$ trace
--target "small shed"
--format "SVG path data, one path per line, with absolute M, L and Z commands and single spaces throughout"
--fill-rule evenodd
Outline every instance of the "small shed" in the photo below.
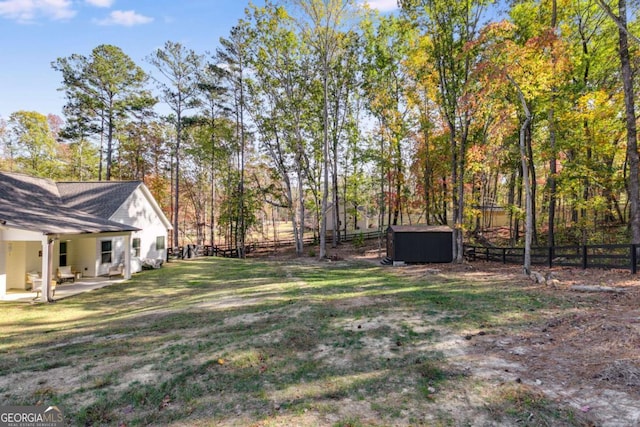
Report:
M 434 226 L 416 225 L 414 226 L 390 226 L 387 230 L 387 258 L 394 263 L 400 262 L 409 263 L 449 263 L 453 261 L 453 231 L 450 227 L 444 226 Z

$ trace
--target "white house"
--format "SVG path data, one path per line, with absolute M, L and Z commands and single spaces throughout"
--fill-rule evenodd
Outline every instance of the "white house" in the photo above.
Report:
M 139 260 L 145 258 L 166 259 L 167 236 L 172 227 L 145 185 L 136 181 L 120 182 L 116 181 L 96 182 L 54 182 L 50 180 L 14 173 L 0 172 L 0 300 L 4 297 L 8 289 L 30 289 L 26 273 L 37 272 L 43 280 L 42 300 L 47 302 L 50 293 L 47 284 L 55 280 L 58 267 L 69 266 L 77 276 L 95 277 L 108 274 L 110 267 L 121 266 L 124 277 L 129 278 L 132 272 L 140 270 Z

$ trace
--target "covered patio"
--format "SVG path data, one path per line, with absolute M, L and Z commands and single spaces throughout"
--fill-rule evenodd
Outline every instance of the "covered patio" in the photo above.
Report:
M 38 280 L 42 291 L 38 299 L 44 302 L 66 296 L 75 289 L 86 289 L 106 279 L 102 276 L 109 274 L 112 267 L 117 267 L 125 278 L 131 278 L 132 233 L 141 230 L 134 226 L 87 213 L 64 203 L 54 181 L 18 174 L 3 173 L 0 189 L 0 301 L 8 298 L 31 299 L 37 294 L 31 290 Z M 59 267 L 71 267 L 77 284 L 61 284 L 57 274 Z M 52 295 L 52 285 L 57 282 L 56 294 Z M 97 278 L 95 282 L 84 278 Z
M 53 297 L 53 301 L 62 299 L 118 283 L 124 282 L 127 279 L 121 278 L 93 277 L 91 278 L 87 277 L 75 281 L 71 283 L 66 283 L 58 284 Z M 34 291 L 11 289 L 4 295 L 0 297 L 0 301 L 19 302 L 31 303 L 36 302 L 41 302 L 41 300 L 36 298 L 36 294 Z

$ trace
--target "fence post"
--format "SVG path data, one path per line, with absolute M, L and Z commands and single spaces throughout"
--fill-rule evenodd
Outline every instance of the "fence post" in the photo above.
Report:
M 638 245 L 634 244 L 631 244 L 631 273 L 633 274 L 637 274 L 637 253 Z
M 588 246 L 584 245 L 582 247 L 582 267 L 583 269 L 587 269 L 588 265 L 588 258 L 587 251 L 587 247 Z
M 502 258 L 503 264 L 506 264 L 507 263 L 506 258 L 506 248 L 502 248 Z

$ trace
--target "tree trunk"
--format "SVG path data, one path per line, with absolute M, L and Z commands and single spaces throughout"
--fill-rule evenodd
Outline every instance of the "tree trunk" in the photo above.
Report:
M 533 214 L 532 210 L 533 206 L 531 182 L 530 183 L 529 163 L 527 145 L 527 133 L 530 132 L 530 126 L 532 119 L 532 115 L 530 111 L 526 100 L 522 91 L 517 83 L 510 76 L 506 76 L 516 90 L 519 98 L 521 102 L 525 117 L 520 129 L 519 141 L 519 145 L 521 160 L 523 185 L 525 189 L 525 238 L 523 266 L 523 271 L 525 275 L 529 276 L 531 272 L 531 247 L 533 227 Z
M 303 174 L 302 170 L 298 170 L 297 176 L 298 186 L 298 219 L 297 217 L 298 225 L 298 229 L 296 239 L 296 252 L 297 256 L 302 256 L 304 251 L 304 247 L 303 242 L 304 242 L 305 220 L 304 192 L 304 185 Z
M 550 175 L 548 180 L 549 194 L 548 223 L 548 233 L 547 238 L 549 247 L 555 247 L 555 222 L 557 198 L 557 182 L 556 178 L 557 174 L 556 132 L 555 123 L 555 114 L 553 106 L 549 111 L 548 115 L 549 125 L 549 133 L 551 157 L 549 161 Z
M 531 192 L 531 197 L 532 233 L 532 240 L 537 246 L 538 242 L 538 238 L 536 226 L 537 223 L 536 218 L 536 206 L 537 184 L 537 179 L 535 165 L 533 158 L 531 127 L 531 123 L 530 123 L 526 130 L 526 143 L 528 155 L 529 168 Z
M 548 113 L 550 154 L 549 167 L 550 171 L 548 180 L 549 196 L 548 221 L 548 233 L 547 242 L 549 247 L 555 248 L 555 222 L 557 198 L 557 183 L 556 179 L 557 173 L 557 155 L 556 148 L 557 144 L 556 133 L 554 104 L 556 99 L 556 87 L 552 88 L 551 106 Z M 557 0 L 552 0 L 552 12 L 551 27 L 555 32 L 557 24 Z M 555 65 L 555 57 L 554 62 Z
M 215 158 L 215 143 L 216 142 L 212 141 L 212 149 L 211 172 L 211 182 L 210 180 L 211 189 L 210 198 L 211 196 L 210 215 L 210 243 L 212 250 L 215 245 L 215 183 L 215 175 L 214 171 L 215 165 L 214 156 Z
M 106 167 L 106 181 L 110 181 L 111 179 L 112 160 L 113 154 L 113 130 L 114 126 L 113 119 L 112 115 L 110 113 L 108 120 L 108 131 L 107 144 Z M 112 111 L 112 108 L 109 109 Z
M 320 234 L 319 239 L 320 243 L 319 254 L 319 259 L 326 258 L 326 241 L 327 219 L 329 184 L 328 134 L 328 63 L 327 52 L 325 52 L 323 59 L 323 179 L 323 185 L 320 222 Z
M 454 242 L 453 249 L 453 259 L 456 263 L 461 254 L 458 254 L 458 236 L 461 231 L 461 225 L 457 223 L 460 208 L 459 204 L 457 188 L 459 178 L 458 173 L 458 152 L 455 137 L 455 125 L 449 121 L 448 125 L 450 134 L 449 138 L 450 142 L 451 156 L 451 162 L 452 204 L 453 220 L 454 224 L 453 231 L 453 238 Z
M 516 172 L 512 172 L 510 176 L 508 189 L 507 204 L 510 208 L 509 213 L 509 230 L 511 246 L 515 246 L 516 239 L 514 231 L 518 221 L 514 217 L 514 209 L 516 201 L 516 180 L 517 176 Z
M 340 211 L 339 207 L 340 199 L 338 178 L 337 157 L 337 142 L 334 142 L 333 159 L 332 181 L 333 193 L 333 205 L 334 205 L 332 210 L 333 214 L 333 233 L 332 248 L 336 248 L 340 242 Z
M 173 247 L 179 247 L 179 192 L 180 170 L 180 152 L 179 154 L 182 129 L 181 116 L 181 110 L 179 107 L 177 114 L 176 138 L 175 157 L 175 178 L 173 216 Z
M 638 169 L 640 162 L 638 151 L 637 142 L 636 116 L 634 99 L 633 76 L 630 60 L 630 56 L 628 44 L 627 23 L 626 13 L 627 14 L 626 0 L 619 0 L 618 4 L 619 10 L 619 54 L 621 62 L 621 68 L 624 92 L 627 138 L 627 152 L 629 167 L 629 172 L 628 195 L 630 207 L 631 244 L 640 244 L 640 196 L 639 173 Z
M 384 227 L 385 207 L 386 209 L 385 192 L 384 193 L 385 185 L 385 167 L 383 161 L 381 157 L 380 166 L 380 188 L 379 205 L 378 228 L 379 230 L 378 247 L 379 256 L 381 256 Z M 381 134 L 380 139 L 380 153 L 382 157 L 384 150 L 384 141 Z
M 525 139 L 531 120 L 530 114 L 527 113 L 526 118 L 521 127 L 520 134 L 520 152 L 522 159 L 523 179 L 523 183 L 525 190 L 525 241 L 523 267 L 524 274 L 528 276 L 531 271 L 531 248 L 533 225 L 533 217 L 532 206 L 533 208 L 532 191 L 529 173 L 529 164 L 527 156 Z
M 239 112 L 240 151 L 240 172 L 239 195 L 239 206 L 240 236 L 238 248 L 238 257 L 242 259 L 246 258 L 245 247 L 246 228 L 245 213 L 245 144 L 246 146 L 244 127 L 244 73 L 242 57 L 239 57 L 239 81 L 240 89 Z
M 464 210 L 465 206 L 464 199 L 464 185 L 466 161 L 466 142 L 468 138 L 469 125 L 469 121 L 465 119 L 465 126 L 460 143 L 459 142 L 458 165 L 459 170 L 458 177 L 458 208 L 456 222 L 456 228 L 458 231 L 455 242 L 456 250 L 456 257 L 454 257 L 455 262 L 461 263 L 463 260 L 464 230 Z

